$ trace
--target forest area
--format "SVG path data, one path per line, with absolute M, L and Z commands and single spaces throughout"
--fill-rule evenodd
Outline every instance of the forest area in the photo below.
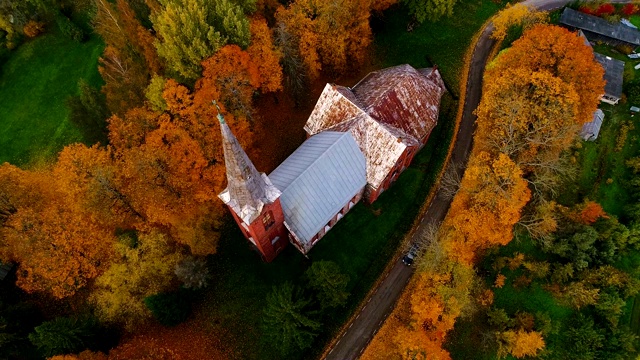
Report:
M 407 49 L 397 50 L 393 36 L 406 37 L 406 23 L 422 24 L 415 35 L 443 25 L 436 20 L 452 14 L 454 2 L 371 0 L 312 1 L 242 0 L 201 1 L 197 0 L 0 0 L 0 192 L 0 262 L 15 264 L 14 269 L 0 285 L 0 359 L 109 359 L 302 358 L 331 337 L 384 267 L 385 257 L 372 262 L 382 252 L 389 258 L 412 220 L 402 216 L 416 213 L 442 163 L 447 146 L 428 145 L 404 178 L 372 209 L 357 207 L 341 233 L 336 228 L 333 245 L 319 247 L 311 262 L 294 253 L 268 268 L 229 225 L 230 217 L 216 197 L 226 183 L 215 99 L 224 118 L 258 167 L 269 171 L 305 139 L 301 124 L 325 82 L 338 79 L 350 85 L 373 69 L 409 61 L 422 67 L 440 63 L 444 78 L 457 88 L 458 52 L 432 50 L 432 57 L 409 59 Z M 449 33 L 465 42 L 487 17 L 502 4 L 471 1 L 464 5 L 481 10 L 466 28 Z M 349 245 L 338 251 L 336 242 L 355 233 L 345 228 L 354 225 L 369 243 L 361 258 L 348 262 Z M 431 136 L 445 145 L 450 141 L 453 121 L 444 121 Z M 443 101 L 443 118 L 455 118 L 455 97 Z M 388 21 L 397 33 L 381 33 L 379 44 L 374 44 L 374 27 L 383 28 Z M 289 317 L 288 305 L 304 313 L 306 317 Z M 238 259 L 247 268 L 233 268 Z
M 415 274 L 394 310 L 364 354 L 362 359 L 394 358 L 431 359 L 637 359 L 639 346 L 637 294 L 640 290 L 640 219 L 638 215 L 638 134 L 633 117 L 626 109 L 638 103 L 634 64 L 625 56 L 633 50 L 595 42 L 597 50 L 625 61 L 625 96 L 618 105 L 599 104 L 599 94 L 604 94 L 603 68 L 594 60 L 594 49 L 575 33 L 557 25 L 560 12 L 540 13 L 519 4 L 505 8 L 492 18 L 496 44 L 484 74 L 483 93 L 477 113 L 477 128 L 474 144 L 464 176 L 446 173 L 442 180 L 453 201 L 445 220 L 422 234 L 424 243 Z M 570 5 L 585 13 L 604 17 L 612 22 L 637 16 L 638 5 L 578 4 Z M 591 120 L 596 107 L 604 110 L 607 117 L 597 141 L 587 143 L 577 136 L 583 124 Z

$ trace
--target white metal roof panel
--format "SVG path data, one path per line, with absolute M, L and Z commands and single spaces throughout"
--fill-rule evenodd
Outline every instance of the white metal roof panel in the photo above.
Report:
M 311 240 L 366 184 L 366 170 L 365 159 L 353 137 L 349 132 L 339 132 L 325 131 L 306 140 L 300 147 L 269 175 L 270 180 L 282 193 L 280 199 L 286 222 L 301 242 L 308 244 Z

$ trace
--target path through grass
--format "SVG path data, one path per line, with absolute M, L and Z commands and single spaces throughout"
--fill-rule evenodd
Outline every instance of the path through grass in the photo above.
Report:
M 92 86 L 99 87 L 103 83 L 97 69 L 97 62 L 103 48 L 102 41 L 94 35 L 86 43 L 78 44 L 56 33 L 49 33 L 23 44 L 13 52 L 0 69 L 0 163 L 7 162 L 17 165 L 26 166 L 51 159 L 67 144 L 84 140 L 74 125 L 69 122 L 65 99 L 71 95 L 76 94 L 78 80 L 84 77 Z

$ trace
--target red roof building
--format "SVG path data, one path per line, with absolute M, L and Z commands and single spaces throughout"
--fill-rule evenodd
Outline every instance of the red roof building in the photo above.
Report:
M 304 128 L 309 137 L 298 149 L 269 175 L 258 172 L 220 115 L 228 185 L 219 197 L 227 205 L 245 236 L 261 254 L 264 261 L 271 261 L 284 247 L 287 239 L 305 255 L 364 195 L 369 203 L 375 201 L 382 192 L 387 189 L 410 163 L 416 153 L 426 142 L 437 122 L 440 100 L 445 91 L 445 86 L 437 69 L 415 69 L 407 64 L 370 73 L 353 88 L 327 84 Z

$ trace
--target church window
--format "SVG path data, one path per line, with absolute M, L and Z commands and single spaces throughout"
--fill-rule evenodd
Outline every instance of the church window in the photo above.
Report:
M 269 211 L 263 216 L 262 220 L 265 230 L 268 230 L 275 222 L 274 218 L 273 217 L 273 213 L 270 211 Z

